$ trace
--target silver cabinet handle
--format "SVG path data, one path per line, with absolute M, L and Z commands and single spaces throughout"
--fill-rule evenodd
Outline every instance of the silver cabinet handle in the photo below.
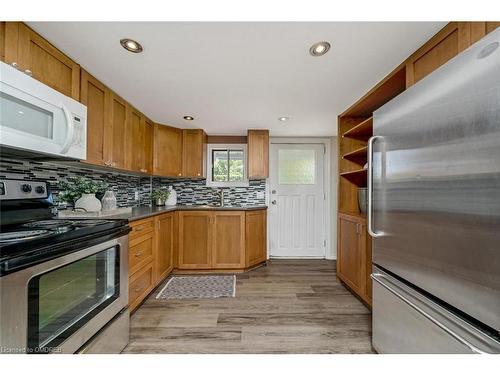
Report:
M 12 62 L 11 65 L 13 67 L 16 69 L 19 69 L 19 66 L 17 62 Z
M 376 273 L 371 274 L 371 278 L 397 297 L 407 304 L 412 308 L 417 311 L 421 314 L 426 318 L 439 327 L 454 338 L 467 347 L 473 352 L 479 354 L 491 354 L 481 350 L 473 345 L 440 322 L 426 312 L 411 301 L 398 292 L 393 288 L 383 281 L 384 279 L 390 281 L 384 274 Z
M 29 76 L 32 76 L 33 74 L 31 70 L 27 69 L 23 72 Z
M 367 169 L 368 177 L 368 184 L 367 188 L 368 192 L 368 197 L 367 220 L 367 230 L 370 235 L 375 238 L 383 236 L 383 233 L 379 233 L 375 232 L 372 227 L 373 223 L 373 144 L 377 139 L 381 139 L 381 136 L 372 136 L 368 142 L 367 157 L 368 155 L 368 171 Z

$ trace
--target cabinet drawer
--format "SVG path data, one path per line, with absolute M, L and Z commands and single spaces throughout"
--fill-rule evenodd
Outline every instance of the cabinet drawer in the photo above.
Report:
M 134 274 L 139 269 L 147 263 L 151 262 L 153 258 L 154 233 L 150 233 L 143 236 L 137 238 L 130 242 L 129 253 L 129 275 Z
M 145 234 L 153 232 L 155 227 L 154 222 L 154 218 L 147 218 L 147 219 L 136 221 L 130 224 L 132 230 L 129 235 L 129 239 L 132 240 L 138 237 L 145 235 Z
M 149 293 L 153 289 L 154 285 L 153 263 L 151 261 L 130 278 L 129 287 L 129 306 L 131 311 L 136 308 Z

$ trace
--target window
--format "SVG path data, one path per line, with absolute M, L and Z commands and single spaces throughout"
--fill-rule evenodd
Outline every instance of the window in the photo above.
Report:
M 248 182 L 246 168 L 246 144 L 210 144 L 208 147 L 208 167 L 207 186 L 217 186 L 221 187 L 228 186 L 248 186 Z
M 302 185 L 315 184 L 315 169 L 316 159 L 314 150 L 286 149 L 279 149 L 279 184 L 297 184 Z

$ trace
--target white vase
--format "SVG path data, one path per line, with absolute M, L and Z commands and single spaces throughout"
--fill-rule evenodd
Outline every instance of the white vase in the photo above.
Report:
M 101 200 L 102 206 L 102 210 L 104 211 L 115 210 L 117 207 L 117 200 L 115 195 L 113 191 L 111 190 L 107 190 L 109 191 L 106 191 L 102 199 Z
M 75 209 L 83 209 L 87 212 L 97 212 L 101 211 L 102 206 L 100 201 L 96 198 L 95 194 L 89 193 L 91 194 L 82 194 L 81 198 L 78 199 L 75 203 Z
M 166 205 L 171 206 L 176 205 L 177 203 L 177 194 L 175 190 L 174 190 L 172 186 L 169 186 L 169 196 L 166 202 Z

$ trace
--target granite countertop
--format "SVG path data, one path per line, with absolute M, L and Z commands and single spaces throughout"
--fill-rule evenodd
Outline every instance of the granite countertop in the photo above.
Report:
M 267 209 L 267 206 L 263 205 L 255 206 L 221 206 L 195 205 L 179 205 L 175 206 L 152 206 L 154 207 L 144 206 L 136 207 L 132 208 L 132 212 L 110 216 L 108 217 L 111 219 L 125 219 L 129 221 L 133 221 L 146 218 L 168 212 L 177 211 L 186 211 L 190 210 L 205 211 L 246 211 Z

